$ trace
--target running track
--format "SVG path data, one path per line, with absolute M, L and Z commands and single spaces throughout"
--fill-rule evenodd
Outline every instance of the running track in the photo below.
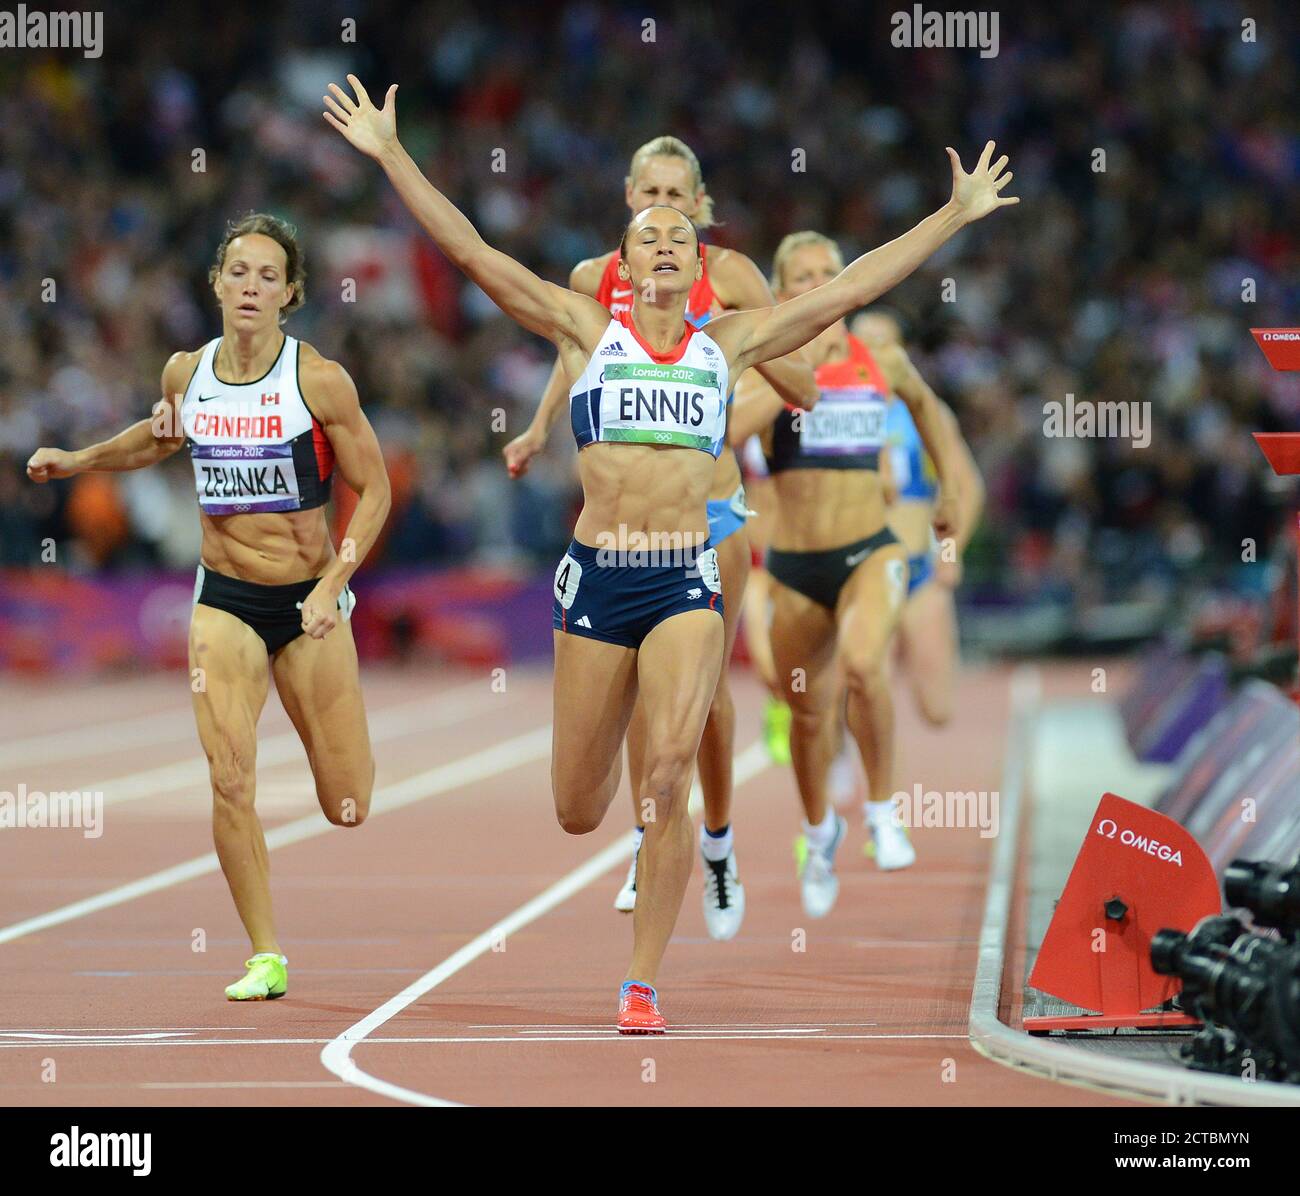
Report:
M 810 923 L 800 912 L 790 844 L 798 826 L 791 777 L 752 749 L 761 697 L 749 675 L 736 673 L 740 750 L 735 827 L 750 911 L 739 939 L 715 945 L 703 930 L 699 864 L 658 986 L 672 1032 L 664 1038 L 618 1038 L 610 1025 L 630 939 L 630 920 L 611 909 L 626 861 L 627 795 L 595 835 L 571 839 L 554 823 L 549 788 L 549 672 L 510 669 L 505 694 L 492 692 L 491 677 L 415 669 L 367 672 L 365 686 L 378 762 L 376 810 L 360 829 L 328 828 L 314 803 L 304 756 L 273 694 L 262 718 L 258 802 L 270 840 L 278 923 L 290 962 L 290 993 L 279 1002 L 230 1004 L 221 989 L 240 974 L 246 944 L 211 850 L 208 796 L 183 674 L 99 682 L 1 680 L 0 790 L 102 790 L 104 834 L 87 839 L 78 828 L 0 830 L 0 971 L 5 999 L 0 1042 L 0 1105 L 724 1104 L 1087 1105 L 1123 1103 L 1011 1071 L 978 1056 L 966 1039 L 989 841 L 968 830 L 919 830 L 919 865 L 904 874 L 881 875 L 862 857 L 859 819 L 841 856 L 842 896 L 829 919 Z M 1009 672 L 999 667 L 965 673 L 955 728 L 933 734 L 900 702 L 900 784 L 940 790 L 998 789 L 1008 712 Z M 1047 674 L 1049 691 L 1085 693 L 1087 670 Z

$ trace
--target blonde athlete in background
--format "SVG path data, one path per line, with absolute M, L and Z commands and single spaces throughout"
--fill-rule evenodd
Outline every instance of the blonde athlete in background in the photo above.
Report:
M 426 179 L 397 139 L 394 84 L 379 111 L 355 76 L 347 76 L 357 98 L 331 83 L 324 118 L 354 146 L 380 163 L 398 194 L 442 251 L 512 319 L 556 344 L 566 376 L 575 379 L 569 398 L 584 498 L 572 545 L 556 569 L 553 610 L 555 661 L 552 780 L 557 819 L 570 834 L 589 833 L 600 825 L 621 779 L 621 745 L 639 693 L 647 722 L 644 776 L 638 798 L 649 806 L 639 871 L 632 958 L 620 992 L 618 1028 L 623 1033 L 661 1033 L 665 1028 L 654 985 L 689 877 L 694 849 L 687 803 L 693 764 L 722 663 L 723 628 L 716 554 L 708 545 L 707 497 L 726 432 L 728 382 L 747 368 L 788 354 L 903 278 L 965 225 L 1014 200 L 1003 196 L 1005 158 L 990 169 L 993 145 L 988 143 L 974 172 L 966 175 L 952 150 L 953 195 L 944 207 L 901 238 L 857 260 L 830 284 L 778 306 L 721 315 L 700 331 L 685 320 L 690 291 L 704 269 L 698 236 L 687 215 L 668 205 L 651 206 L 634 217 L 624 233 L 619 277 L 633 288 L 633 309 L 616 317 L 591 297 L 544 281 L 516 261 L 486 244 L 467 218 Z M 674 560 L 640 558 L 665 542 L 685 546 Z
M 939 399 L 943 422 L 956 443 L 956 463 L 961 509 L 958 532 L 942 551 L 931 530 L 938 479 L 906 403 L 890 403 L 886 425 L 887 444 L 880 470 L 890 525 L 908 550 L 908 598 L 896 629 L 891 662 L 905 665 L 918 712 L 933 727 L 945 727 L 952 717 L 960 646 L 954 592 L 961 582 L 963 553 L 983 514 L 986 486 L 951 408 Z M 770 645 L 770 577 L 756 566 L 746 591 L 745 634 L 754 664 L 769 692 L 764 717 L 764 738 L 774 762 L 789 764 L 789 708 L 779 697 Z M 841 730 L 839 750 L 829 767 L 828 790 L 835 806 L 851 803 L 860 783 L 859 762 L 850 737 Z M 850 332 L 870 347 L 903 343 L 899 318 L 885 308 L 872 308 L 849 321 Z M 750 506 L 759 506 L 761 491 L 752 481 L 747 481 Z M 875 840 L 869 838 L 865 845 L 868 854 L 875 854 Z M 750 519 L 751 540 L 755 540 L 755 521 Z
M 929 531 L 938 487 L 934 467 L 905 405 L 894 404 L 887 427 L 889 468 L 885 479 L 890 525 L 906 547 L 909 555 L 909 591 L 897 632 L 898 655 L 907 670 L 917 708 L 931 726 L 944 727 L 952 718 L 959 645 L 955 592 L 961 581 L 963 553 L 982 516 L 985 494 L 983 479 L 951 408 L 939 402 L 944 424 L 955 445 L 961 504 L 960 524 L 951 544 L 941 549 Z M 901 330 L 897 318 L 884 311 L 867 311 L 850 322 L 853 332 L 871 347 L 901 344 Z
M 746 496 L 735 454 L 725 445 L 716 463 L 707 507 L 711 542 L 717 553 L 724 603 L 724 665 L 712 700 L 697 759 L 705 810 L 699 841 L 705 876 L 703 907 L 707 930 L 714 940 L 729 940 L 740 930 L 746 898 L 738 873 L 731 820 L 735 718 L 728 667 L 741 616 L 750 562 Z M 668 204 L 687 214 L 699 230 L 713 225 L 713 197 L 707 193 L 696 154 L 676 137 L 660 136 L 640 147 L 633 156 L 625 185 L 625 199 L 632 216 L 655 204 Z M 698 329 L 722 311 L 770 306 L 774 301 L 765 279 L 754 263 L 738 251 L 701 245 L 701 271 L 688 297 L 686 319 Z M 569 384 L 558 361 L 530 427 L 502 451 L 511 477 L 521 477 L 544 444 L 565 403 Z M 621 252 L 614 250 L 574 267 L 569 288 L 597 299 L 616 317 L 632 308 L 632 283 L 619 275 Z M 638 800 L 644 768 L 645 721 L 638 703 L 626 736 L 637 845 L 623 885 L 615 898 L 615 908 L 627 913 L 635 909 L 637 859 L 644 832 Z M 761 364 L 758 369 L 785 401 L 805 409 L 816 402 L 817 390 L 811 368 L 798 355 Z
M 389 508 L 389 484 L 378 444 L 346 370 L 280 330 L 284 317 L 304 302 L 303 259 L 292 227 L 270 215 L 252 214 L 230 226 L 209 274 L 222 314 L 222 335 L 199 350 L 173 354 L 162 371 L 162 398 L 153 413 L 110 440 L 73 452 L 41 447 L 28 462 L 28 474 L 37 483 L 90 471 L 122 472 L 152 466 L 190 443 L 203 537 L 189 640 L 192 698 L 201 742 L 209 762 L 216 852 L 253 949 L 245 977 L 225 989 L 230 1000 L 275 999 L 287 991 L 287 964 L 274 929 L 266 844 L 255 806 L 256 726 L 268 692 L 268 671 L 307 752 L 321 809 L 336 826 L 358 826 L 369 811 L 374 768 L 349 617 L 355 601 L 347 583 L 381 530 Z M 344 541 L 349 551 L 336 556 L 324 513 L 335 468 L 360 497 Z
M 791 754 L 805 818 L 800 864 L 802 901 L 808 917 L 823 917 L 832 909 L 840 887 L 832 863 L 847 826 L 827 799 L 827 777 L 840 733 L 841 708 L 868 778 L 867 822 L 881 868 L 907 867 L 915 857 L 905 832 L 892 817 L 894 718 L 886 670 L 888 649 L 906 592 L 906 551 L 887 523 L 880 465 L 892 395 L 905 402 L 934 458 L 943 486 L 935 505 L 934 524 L 941 537 L 955 533 L 960 512 L 951 447 L 933 395 L 898 345 L 869 350 L 839 319 L 808 345 L 822 397 L 812 413 L 790 412 L 760 381 L 743 380 L 732 418 L 732 434 L 739 439 L 759 430 L 777 498 L 766 569 L 772 580 L 771 646 L 777 675 L 792 712 Z M 842 271 L 842 258 L 834 241 L 814 231 L 789 234 L 778 247 L 773 264 L 773 289 L 783 301 L 814 294 Z

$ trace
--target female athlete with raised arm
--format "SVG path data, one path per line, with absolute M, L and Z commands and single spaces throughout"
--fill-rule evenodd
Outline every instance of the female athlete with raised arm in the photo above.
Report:
M 307 752 L 321 809 L 332 824 L 358 826 L 368 813 L 374 768 L 349 617 L 355 600 L 347 583 L 382 528 L 389 508 L 389 483 L 378 444 L 346 370 L 280 330 L 285 316 L 304 302 L 305 274 L 294 228 L 273 216 L 253 213 L 230 225 L 209 274 L 222 313 L 222 335 L 199 350 L 172 354 L 162 373 L 162 398 L 152 414 L 111 439 L 75 452 L 41 447 L 28 462 L 27 473 L 37 483 L 89 471 L 123 471 L 148 467 L 189 443 L 203 530 L 189 640 L 192 699 L 202 745 L 209 762 L 216 852 L 253 948 L 245 976 L 225 989 L 230 1000 L 257 1000 L 285 995 L 288 968 L 274 929 L 266 844 L 255 806 L 256 726 L 268 692 L 268 671 Z M 360 497 L 338 556 L 328 534 L 324 509 L 335 467 Z
M 395 84 L 377 110 L 355 76 L 347 76 L 357 98 L 331 83 L 324 116 L 351 144 L 380 163 L 397 193 L 442 251 L 511 318 L 557 345 L 565 374 L 575 380 L 569 396 L 585 501 L 571 546 L 556 570 L 553 611 L 555 662 L 552 780 L 557 818 L 566 831 L 579 835 L 599 827 L 620 781 L 622 741 L 639 691 L 647 723 L 644 776 L 638 797 L 647 810 L 631 962 L 620 993 L 619 1031 L 657 1034 L 666 1028 L 653 986 L 684 895 L 693 856 L 687 800 L 694 760 L 722 661 L 723 630 L 716 555 L 708 544 L 707 497 L 725 434 L 728 379 L 753 365 L 789 354 L 828 326 L 898 282 L 961 228 L 1014 199 L 999 194 L 1008 177 L 989 166 L 993 148 L 989 143 L 973 173 L 966 175 L 952 150 L 953 196 L 944 207 L 899 239 L 857 260 L 830 284 L 778 306 L 721 315 L 699 331 L 684 319 L 690 290 L 703 271 L 698 237 L 687 215 L 670 206 L 651 206 L 633 218 L 624 235 L 619 276 L 633 286 L 633 308 L 616 317 L 592 298 L 542 280 L 521 264 L 486 244 L 467 218 L 425 178 L 396 136 Z M 672 564 L 654 558 L 663 543 L 683 547 Z
M 956 447 L 956 463 L 962 508 L 958 530 L 951 544 L 936 546 L 930 531 L 937 485 L 934 467 L 905 405 L 893 405 L 887 426 L 889 522 L 909 554 L 909 589 L 897 632 L 898 657 L 906 669 L 918 711 L 931 726 L 944 727 L 952 718 L 959 645 L 955 592 L 961 581 L 963 553 L 982 516 L 986 489 L 974 457 L 949 406 L 939 402 L 944 424 Z M 869 346 L 902 344 L 901 328 L 896 318 L 887 312 L 872 310 L 854 317 L 850 328 Z
M 717 459 L 708 504 L 709 537 L 717 555 L 722 590 L 724 626 L 723 667 L 710 707 L 697 758 L 704 808 L 699 845 L 705 872 L 703 907 L 707 931 L 714 940 L 731 940 L 742 926 L 746 896 L 738 876 L 731 820 L 735 717 L 727 667 L 739 625 L 750 564 L 746 496 L 735 454 L 726 444 Z M 676 137 L 661 136 L 641 146 L 633 155 L 625 184 L 625 200 L 632 216 L 657 203 L 671 205 L 689 216 L 698 230 L 713 225 L 713 198 L 706 189 L 695 153 Z M 700 245 L 701 274 L 691 288 L 685 318 L 698 329 L 721 311 L 771 306 L 774 301 L 765 279 L 752 260 L 735 250 Z M 557 360 L 544 395 L 528 429 L 505 446 L 503 452 L 511 477 L 521 477 L 544 444 L 567 399 L 569 384 Z M 578 264 L 570 275 L 570 289 L 596 298 L 615 316 L 632 309 L 632 283 L 619 275 L 621 252 L 617 249 Z M 627 733 L 628 763 L 637 844 L 625 881 L 615 900 L 615 908 L 627 913 L 635 909 L 637 860 L 645 829 L 638 800 L 644 767 L 646 724 L 638 702 Z M 757 369 L 786 402 L 805 408 L 816 402 L 817 392 L 811 368 L 799 356 L 760 364 Z
M 733 411 L 732 436 L 740 438 L 762 429 L 767 462 L 778 496 L 766 569 L 774 581 L 771 644 L 777 671 L 792 711 L 791 755 L 806 821 L 800 863 L 803 908 L 810 918 L 825 916 L 833 907 L 840 886 L 832 863 L 847 826 L 827 800 L 827 777 L 840 729 L 841 667 L 847 695 L 845 716 L 869 781 L 868 821 L 881 868 L 906 867 L 915 857 L 910 843 L 893 818 L 893 706 L 887 679 L 887 651 L 905 597 L 907 552 L 888 526 L 879 466 L 891 396 L 898 395 L 911 411 L 944 484 L 936 503 L 934 525 L 943 537 L 955 532 L 959 510 L 952 451 L 933 395 L 898 345 L 869 350 L 837 319 L 809 345 L 822 397 L 812 413 L 792 413 L 760 383 L 746 383 Z M 773 288 L 783 302 L 813 294 L 839 276 L 843 265 L 836 243 L 817 232 L 787 235 L 775 254 Z

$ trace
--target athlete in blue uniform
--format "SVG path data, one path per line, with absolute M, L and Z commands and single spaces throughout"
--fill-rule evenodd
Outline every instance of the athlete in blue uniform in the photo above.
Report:
M 646 716 L 645 774 L 638 797 L 645 813 L 630 965 L 619 994 L 618 1029 L 625 1034 L 662 1034 L 666 1026 L 653 985 L 679 913 L 695 851 L 687 804 L 694 763 L 723 660 L 723 623 L 716 563 L 708 546 L 707 498 L 727 427 L 729 381 L 751 367 L 787 355 L 909 274 L 963 226 L 1015 200 L 1001 196 L 1006 159 L 994 161 L 991 141 L 970 175 L 952 151 L 953 195 L 944 208 L 886 246 L 854 261 L 816 295 L 718 317 L 698 331 L 685 318 L 690 291 L 704 270 L 698 232 L 681 209 L 658 203 L 631 218 L 620 246 L 619 277 L 632 291 L 632 309 L 621 319 L 588 295 L 548 282 L 486 242 L 461 211 L 425 178 L 396 136 L 396 85 L 377 109 L 354 75 L 348 75 L 355 97 L 331 82 L 324 120 L 383 168 L 401 199 L 442 252 L 510 318 L 555 345 L 569 388 L 569 416 L 581 451 L 582 509 L 572 534 L 576 546 L 599 553 L 590 572 L 572 549 L 555 573 L 555 698 L 551 782 L 559 825 L 574 836 L 599 828 L 620 784 L 622 743 L 639 694 Z M 679 563 L 631 558 L 663 547 L 664 540 L 693 546 L 696 576 L 681 576 Z M 630 580 L 610 576 L 621 567 Z
M 704 873 L 703 910 L 707 932 L 715 940 L 729 940 L 740 930 L 745 910 L 745 891 L 739 875 L 731 816 L 735 727 L 735 713 L 728 668 L 722 668 L 696 758 L 704 809 L 699 844 Z M 724 661 L 730 660 L 740 620 L 751 562 L 746 529 L 748 503 L 735 456 L 728 446 L 718 456 L 707 506 L 710 541 L 716 551 L 724 599 Z M 713 199 L 705 187 L 698 160 L 690 147 L 675 137 L 662 135 L 641 146 L 633 155 L 625 183 L 625 198 L 631 215 L 657 203 L 668 203 L 689 215 L 698 229 L 711 226 Z M 755 308 L 773 304 L 764 276 L 750 259 L 735 249 L 701 246 L 701 272 L 690 291 L 685 318 L 697 330 L 723 310 Z M 533 456 L 541 450 L 567 399 L 567 380 L 557 365 L 529 428 L 502 449 L 510 476 L 523 476 Z M 570 288 L 593 296 L 617 316 L 632 310 L 632 287 L 619 274 L 621 254 L 615 251 L 580 263 L 571 273 Z M 635 909 L 637 861 L 644 831 L 637 799 L 644 771 L 645 723 L 637 706 L 627 732 L 628 765 L 637 846 L 613 905 L 622 913 Z M 816 402 L 817 392 L 811 369 L 799 356 L 766 363 L 759 370 L 787 401 L 806 408 Z
M 695 758 L 722 664 L 723 624 L 715 557 L 710 561 L 706 508 L 716 457 L 725 438 L 728 380 L 752 366 L 787 355 L 909 273 L 967 223 L 1015 200 L 1001 196 L 1006 159 L 993 163 L 989 142 L 974 172 L 966 175 L 952 151 L 953 193 L 945 207 L 893 242 L 853 262 L 819 293 L 770 307 L 724 314 L 699 331 L 685 321 L 689 293 L 704 268 L 698 233 L 685 213 L 664 203 L 644 209 L 625 228 L 618 277 L 632 289 L 632 308 L 621 321 L 590 296 L 543 281 L 523 265 L 487 244 L 463 213 L 426 179 L 397 138 L 394 85 L 378 110 L 356 76 L 347 76 L 355 96 L 331 83 L 324 118 L 356 148 L 379 162 L 403 202 L 446 256 L 518 324 L 555 344 L 570 387 L 571 425 L 577 438 L 584 504 L 574 529 L 574 545 L 605 557 L 569 553 L 555 573 L 555 665 L 552 783 L 557 819 L 570 834 L 588 834 L 600 825 L 621 780 L 621 746 L 638 694 L 646 717 L 646 753 L 641 793 L 646 827 L 639 865 L 632 960 L 620 991 L 618 1026 L 623 1033 L 663 1033 L 665 1025 L 654 984 L 685 893 L 695 849 L 687 802 Z M 683 577 L 679 562 L 641 556 L 662 549 L 664 541 L 691 546 L 697 566 Z M 610 572 L 620 568 L 645 581 L 644 601 L 637 581 L 617 582 Z
M 890 524 L 909 551 L 909 591 L 896 636 L 897 656 L 906 669 L 918 710 L 931 725 L 942 726 L 952 719 L 959 644 L 955 591 L 961 581 L 963 553 L 981 518 L 986 493 L 982 477 L 950 407 L 939 402 L 944 424 L 956 446 L 955 463 L 960 489 L 961 516 L 957 533 L 948 543 L 938 544 L 929 529 L 937 490 L 937 475 L 904 404 L 892 404 L 887 429 L 886 497 L 890 500 Z M 866 344 L 881 346 L 902 343 L 898 320 L 887 312 L 874 310 L 857 315 L 850 325 Z

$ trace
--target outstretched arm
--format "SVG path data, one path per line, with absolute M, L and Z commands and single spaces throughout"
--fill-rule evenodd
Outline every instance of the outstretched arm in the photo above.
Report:
M 727 355 L 733 374 L 763 361 L 791 353 L 851 311 L 869 303 L 904 279 L 962 228 L 1002 206 L 1018 203 L 1019 199 L 999 194 L 1013 176 L 1004 170 L 1008 161 L 1006 154 L 990 165 L 995 143 L 988 141 L 974 171 L 966 174 L 954 149 L 948 149 L 953 179 L 952 196 L 945 205 L 902 236 L 854 260 L 831 282 L 768 309 L 730 313 L 719 318 L 709 331 Z
M 162 374 L 163 397 L 154 407 L 150 418 L 140 420 L 108 440 L 74 451 L 48 447 L 38 448 L 29 460 L 26 467 L 29 478 L 38 483 L 69 477 L 85 472 L 121 472 L 145 468 L 170 456 L 182 447 L 185 440 L 180 411 L 184 390 L 197 363 L 197 353 L 178 352 L 169 359 Z
M 396 83 L 388 89 L 382 110 L 375 108 L 357 77 L 347 75 L 357 99 L 335 84 L 328 85 L 332 95 L 324 97 L 324 118 L 356 148 L 376 160 L 385 171 L 402 201 L 446 256 L 516 322 L 559 345 L 572 344 L 591 352 L 608 324 L 608 314 L 596 301 L 545 281 L 517 261 L 487 244 L 466 216 L 425 177 L 397 138 L 395 111 Z

